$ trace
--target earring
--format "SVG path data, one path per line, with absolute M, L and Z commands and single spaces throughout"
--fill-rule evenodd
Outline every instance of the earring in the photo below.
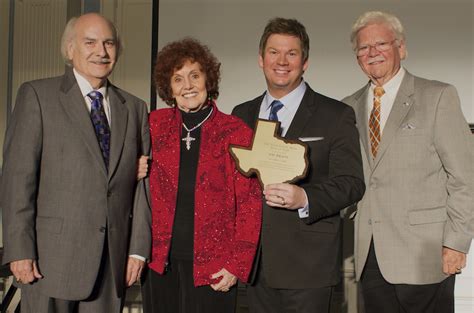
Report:
M 177 106 L 176 105 L 176 99 L 174 98 L 169 99 L 165 100 L 165 103 L 170 106 L 173 107 Z
M 212 104 L 212 98 L 213 98 L 211 94 L 209 92 L 208 94 L 208 105 L 211 106 Z

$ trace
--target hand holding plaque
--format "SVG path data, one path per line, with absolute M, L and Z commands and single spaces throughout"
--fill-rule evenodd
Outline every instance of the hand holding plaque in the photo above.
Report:
M 247 177 L 255 172 L 262 186 L 275 183 L 291 183 L 305 177 L 308 168 L 307 147 L 299 142 L 285 139 L 277 135 L 277 131 L 280 123 L 278 122 L 259 119 L 256 125 L 252 144 L 249 148 L 245 148 L 234 146 L 230 146 L 230 152 L 236 162 L 238 170 Z

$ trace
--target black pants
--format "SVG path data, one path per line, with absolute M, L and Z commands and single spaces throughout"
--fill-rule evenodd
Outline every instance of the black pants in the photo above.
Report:
M 439 283 L 422 285 L 391 284 L 384 279 L 380 271 L 377 261 L 373 244 L 371 243 L 369 253 L 365 267 L 361 277 L 361 285 L 365 308 L 366 313 L 454 313 L 454 289 L 455 279 L 454 275 L 449 276 L 448 278 Z
M 143 299 L 144 313 L 234 313 L 236 305 L 237 286 L 234 286 L 227 292 L 214 291 L 210 286 L 203 286 L 195 287 L 193 281 L 193 262 L 190 260 L 171 260 L 170 265 L 165 275 L 161 275 L 149 269 L 142 282 L 142 295 Z
M 263 269 L 260 265 L 259 267 L 255 283 L 247 286 L 247 296 L 250 313 L 328 313 L 329 311 L 333 287 L 331 286 L 318 288 L 304 289 L 279 289 L 273 288 L 267 285 Z

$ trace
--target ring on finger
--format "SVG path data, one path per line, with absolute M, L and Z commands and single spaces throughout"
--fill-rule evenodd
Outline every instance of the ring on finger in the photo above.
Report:
M 281 205 L 284 205 L 282 206 L 286 205 L 286 202 L 284 197 L 280 196 L 278 196 L 281 200 Z

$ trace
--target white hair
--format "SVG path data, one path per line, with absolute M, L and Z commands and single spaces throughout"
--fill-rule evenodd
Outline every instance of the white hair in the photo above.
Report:
M 74 39 L 75 35 L 75 30 L 74 32 L 75 25 L 77 21 L 77 17 L 73 17 L 67 23 L 61 39 L 61 54 L 63 58 L 66 65 L 70 66 L 72 65 L 70 57 L 68 55 L 68 46 L 70 42 Z
M 353 25 L 351 30 L 350 41 L 351 41 L 353 50 L 355 50 L 357 45 L 357 35 L 360 30 L 365 27 L 369 25 L 376 24 L 384 24 L 390 27 L 398 41 L 405 41 L 405 36 L 404 29 L 400 21 L 396 16 L 389 13 L 378 11 L 369 11 L 362 14 L 356 21 Z
M 71 42 L 75 39 L 76 32 L 75 31 L 75 26 L 79 17 L 72 17 L 68 22 L 65 27 L 61 40 L 61 44 L 60 48 L 62 57 L 63 57 L 64 61 L 68 66 L 72 66 L 71 58 L 68 54 L 68 47 Z M 115 25 L 108 19 L 101 15 L 100 16 L 104 18 L 109 25 L 112 31 L 116 44 L 117 50 L 117 54 L 116 58 L 120 57 L 123 47 L 120 38 L 119 34 Z

